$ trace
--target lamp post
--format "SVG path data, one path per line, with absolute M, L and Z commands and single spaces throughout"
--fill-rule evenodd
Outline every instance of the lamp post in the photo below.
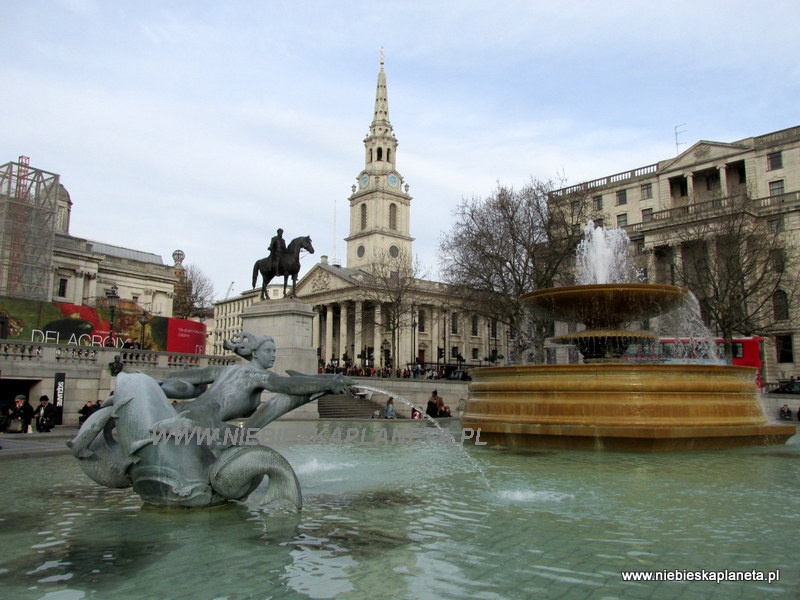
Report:
M 388 340 L 384 339 L 381 345 L 382 353 L 382 366 L 389 366 L 389 362 L 390 360 L 389 356 L 390 344 Z
M 144 340 L 145 326 L 149 319 L 144 312 L 137 319 L 141 327 L 140 342 L 140 348 L 144 350 Z
M 110 344 L 106 345 L 115 346 L 114 337 L 114 330 L 115 310 L 119 299 L 118 288 L 114 283 L 111 288 L 106 293 L 107 300 L 110 311 Z
M 412 306 L 412 320 L 411 324 L 412 330 L 411 344 L 412 354 L 412 362 L 415 366 L 417 363 L 418 355 L 418 351 L 416 347 L 416 336 L 417 322 L 416 309 Z

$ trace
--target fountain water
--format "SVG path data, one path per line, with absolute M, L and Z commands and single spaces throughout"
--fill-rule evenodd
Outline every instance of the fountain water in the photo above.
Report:
M 717 364 L 637 364 L 622 358 L 629 345 L 659 337 L 651 331 L 631 331 L 625 326 L 632 321 L 652 318 L 686 305 L 689 291 L 676 286 L 631 282 L 637 275 L 625 259 L 626 238 L 622 230 L 605 231 L 590 224 L 576 260 L 580 285 L 543 289 L 521 297 L 535 313 L 559 321 L 583 323 L 585 330 L 553 338 L 551 342 L 574 344 L 585 358 L 583 364 L 528 365 L 475 369 L 462 426 L 480 428 L 486 440 L 503 446 L 593 448 L 632 450 L 675 450 L 775 444 L 783 443 L 795 433 L 795 427 L 768 423 L 759 404 L 754 368 Z M 709 340 L 707 332 L 691 336 Z M 684 322 L 697 323 L 700 319 L 693 317 Z

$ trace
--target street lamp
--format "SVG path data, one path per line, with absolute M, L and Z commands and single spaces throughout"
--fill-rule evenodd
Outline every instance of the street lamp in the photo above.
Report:
M 412 345 L 411 343 L 412 351 L 412 363 L 416 365 L 418 357 L 418 350 L 416 347 L 416 330 L 418 325 L 417 320 L 416 309 L 412 306 L 412 324 L 411 322 L 412 330 Z
M 119 298 L 117 284 L 113 284 L 111 288 L 106 293 L 107 300 L 110 311 L 110 344 L 106 344 L 114 347 L 114 329 L 115 311 Z
M 137 319 L 141 327 L 140 349 L 144 349 L 144 340 L 145 326 L 149 319 L 144 312 Z
M 382 366 L 389 366 L 389 354 L 390 344 L 388 340 L 384 339 L 381 345 L 382 351 Z

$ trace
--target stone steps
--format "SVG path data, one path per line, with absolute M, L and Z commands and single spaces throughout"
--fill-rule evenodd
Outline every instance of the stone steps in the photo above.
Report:
M 319 419 L 369 419 L 375 410 L 383 410 L 383 405 L 364 397 L 347 395 L 328 395 L 319 399 L 318 404 Z

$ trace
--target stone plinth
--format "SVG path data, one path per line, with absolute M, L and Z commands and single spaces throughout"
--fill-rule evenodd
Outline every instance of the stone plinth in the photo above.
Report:
M 271 370 L 285 376 L 287 369 L 307 374 L 317 374 L 317 355 L 312 340 L 313 309 L 298 299 L 283 298 L 276 300 L 264 300 L 249 306 L 242 312 L 243 330 L 259 335 L 268 335 L 274 338 L 277 350 L 276 363 Z M 318 418 L 317 402 L 315 401 L 287 414 L 285 418 L 295 419 L 304 418 Z

